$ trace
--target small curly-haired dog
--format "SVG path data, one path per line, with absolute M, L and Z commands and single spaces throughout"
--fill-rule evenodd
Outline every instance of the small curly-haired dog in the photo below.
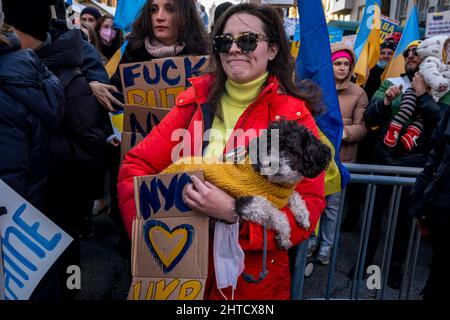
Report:
M 326 169 L 331 159 L 331 150 L 303 126 L 298 125 L 296 121 L 281 120 L 271 123 L 265 133 L 252 140 L 248 148 L 250 154 L 245 157 L 245 161 L 241 163 L 234 163 L 201 159 L 193 157 L 181 159 L 165 169 L 160 173 L 171 173 L 202 170 L 206 179 L 232 196 L 236 199 L 236 211 L 243 219 L 257 223 L 265 227 L 276 231 L 279 246 L 286 249 L 292 245 L 289 239 L 291 230 L 286 215 L 278 210 L 285 206 L 289 206 L 299 224 L 306 229 L 310 229 L 309 213 L 305 203 L 299 194 L 295 190 L 296 185 L 305 177 L 310 178 L 316 177 Z M 272 150 L 272 138 L 273 130 L 277 130 L 278 141 L 278 149 Z M 271 172 L 273 168 L 277 168 L 279 170 Z

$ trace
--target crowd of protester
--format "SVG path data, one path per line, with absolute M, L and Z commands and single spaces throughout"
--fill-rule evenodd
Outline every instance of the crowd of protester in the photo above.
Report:
M 114 17 L 87 6 L 80 14 L 80 28 L 68 29 L 64 12 L 52 12 L 51 6 L 61 6 L 61 0 L 0 0 L 0 178 L 74 238 L 73 242 L 47 273 L 32 295 L 32 299 L 73 299 L 75 291 L 66 290 L 65 281 L 67 265 L 80 265 L 80 240 L 93 236 L 92 215 L 107 212 L 120 228 L 119 249 L 124 256 L 131 255 L 131 224 L 136 213 L 132 177 L 159 173 L 170 164 L 172 129 L 189 127 L 191 121 L 202 121 L 205 130 L 211 128 L 221 132 L 238 127 L 249 129 L 267 128 L 269 122 L 283 117 L 305 126 L 319 137 L 314 118 L 321 99 L 320 89 L 309 81 L 293 84 L 293 65 L 288 40 L 284 35 L 282 16 L 269 6 L 225 3 L 217 6 L 213 21 L 209 21 L 204 7 L 192 0 L 148 0 L 126 36 L 114 23 Z M 380 45 L 380 58 L 362 88 L 351 81 L 357 58 L 352 49 L 342 44 L 332 44 L 331 49 L 335 83 L 344 127 L 340 154 L 341 162 L 424 168 L 413 188 L 403 188 L 387 285 L 395 289 L 400 287 L 410 227 L 415 216 L 423 234 L 430 234 L 433 257 L 430 275 L 424 291 L 424 299 L 433 299 L 449 285 L 445 264 L 449 241 L 445 233 L 449 227 L 450 197 L 450 119 L 448 84 L 434 85 L 435 76 L 428 76 L 422 66 L 429 58 L 421 40 L 411 42 L 403 54 L 405 61 L 405 73 L 396 78 L 383 79 L 383 74 L 397 47 L 400 35 L 395 33 Z M 114 136 L 109 113 L 125 106 L 119 98 L 122 88 L 119 67 L 110 78 L 104 67 L 122 47 L 127 40 L 120 63 L 140 62 L 183 55 L 210 55 L 210 72 L 194 81 L 192 87 L 182 93 L 184 105 L 175 107 L 157 127 L 120 162 L 120 142 Z M 267 249 L 263 245 L 263 223 L 238 218 L 235 200 L 215 186 L 193 179 L 193 187 L 187 189 L 184 200 L 195 212 L 238 226 L 239 242 L 245 254 L 246 273 L 259 274 L 262 256 L 268 255 L 268 276 L 256 285 L 238 276 L 237 288 L 217 288 L 211 259 L 205 298 L 268 299 L 290 299 L 289 254 L 277 244 L 281 231 L 269 228 Z M 357 230 L 365 195 L 364 189 L 348 185 L 346 200 L 340 192 L 325 195 L 324 173 L 315 179 L 304 178 L 297 184 L 293 198 L 300 198 L 309 214 L 311 225 L 307 230 L 296 223 L 296 212 L 286 207 L 280 210 L 290 231 L 288 237 L 292 246 L 308 240 L 308 255 L 320 264 L 328 265 L 334 242 L 337 217 L 341 201 L 348 203 L 341 232 Z M 381 236 L 386 229 L 382 222 L 388 207 L 393 187 L 380 186 L 377 191 L 365 265 L 377 264 L 376 255 Z M 449 41 L 432 40 L 438 51 L 434 56 L 445 68 Z M 210 140 L 221 146 L 223 151 L 227 141 L 213 136 Z M 221 154 L 205 146 L 204 152 L 216 157 Z M 104 201 L 108 193 L 111 201 Z

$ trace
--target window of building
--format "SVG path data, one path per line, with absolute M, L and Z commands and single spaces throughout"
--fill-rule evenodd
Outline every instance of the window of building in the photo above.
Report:
M 428 0 L 419 0 L 417 3 L 418 12 L 419 16 L 419 22 L 424 22 L 426 21 L 427 13 Z
M 450 0 L 439 0 L 439 6 L 443 11 L 450 10 Z
M 391 0 L 384 0 L 382 1 L 381 2 L 381 13 L 386 16 L 389 16 L 390 14 Z
M 357 17 L 357 21 L 361 21 L 363 16 L 365 6 L 364 5 L 359 7 L 358 8 Z
M 399 2 L 397 8 L 397 15 L 396 15 L 401 22 L 404 21 L 406 21 L 407 12 L 407 8 L 408 2 L 407 0 L 399 0 Z

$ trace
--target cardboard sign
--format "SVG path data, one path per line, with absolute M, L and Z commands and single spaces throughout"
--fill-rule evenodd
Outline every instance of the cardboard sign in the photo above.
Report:
M 344 30 L 340 28 L 330 27 L 328 27 L 329 36 L 330 42 L 330 44 L 342 41 Z
M 425 37 L 428 38 L 439 35 L 450 35 L 450 11 L 443 11 L 445 12 L 428 13 L 426 23 L 426 30 Z
M 0 231 L 3 254 L 3 264 L 5 298 L 8 300 L 21 300 L 28 299 L 39 282 L 54 262 L 67 247 L 73 239 L 2 181 L 0 179 L 0 202 L 6 209 L 6 213 L 0 216 Z
M 183 57 L 174 57 L 162 59 L 157 59 L 147 62 L 124 64 L 120 65 L 120 69 L 122 80 L 122 86 L 126 104 L 155 107 L 156 108 L 172 108 L 175 104 L 176 96 L 190 86 L 188 79 L 191 77 L 200 75 L 206 71 L 208 66 L 208 56 L 185 56 Z
M 396 28 L 399 24 L 399 21 L 388 17 L 387 16 L 381 15 L 381 19 L 380 38 L 380 43 L 381 43 L 394 32 L 395 32 Z
M 339 42 L 346 45 L 351 48 L 354 48 L 354 46 L 356 39 L 357 34 L 355 34 L 351 35 L 343 36 L 341 41 Z
M 166 174 L 138 177 L 134 177 L 134 183 L 137 217 L 145 221 L 151 218 L 167 218 L 192 216 L 197 217 L 200 216 L 191 211 L 189 207 L 183 203 L 182 193 L 185 186 L 191 182 L 188 175 L 195 175 L 203 180 L 203 172 L 189 172 L 189 174 L 185 173 L 173 174 Z
M 155 126 L 159 124 L 164 117 L 170 112 L 170 109 L 166 109 L 145 107 L 140 106 L 126 105 L 124 111 L 124 115 L 123 132 L 138 133 L 145 137 Z
M 136 234 L 133 238 L 138 239 L 135 245 L 132 260 L 138 262 L 133 265 L 133 275 L 148 278 L 162 278 L 166 277 L 175 278 L 192 278 L 199 279 L 206 278 L 207 274 L 207 250 L 203 250 L 208 242 L 208 234 L 202 230 L 208 230 L 208 220 L 203 217 L 191 217 L 182 218 L 150 219 L 147 221 L 137 220 Z
M 132 239 L 132 273 L 133 279 L 128 298 L 132 300 L 142 299 L 153 300 L 179 299 L 184 300 L 198 300 L 203 298 L 204 289 L 208 268 L 208 260 L 209 218 L 195 213 L 182 201 L 182 192 L 184 188 L 190 181 L 189 175 L 194 175 L 203 180 L 203 172 L 196 172 L 154 175 L 134 178 L 135 199 L 137 214 L 133 222 Z
M 198 300 L 204 295 L 205 283 L 206 281 L 202 279 L 169 279 L 139 278 L 135 278 L 132 283 L 130 291 L 129 290 L 128 300 Z
M 144 139 L 144 136 L 138 133 L 124 132 L 123 134 L 122 132 L 121 151 L 121 163 L 128 151 L 129 151 L 140 142 Z
M 123 114 L 123 128 L 121 148 L 121 159 L 123 160 L 125 154 L 141 141 L 155 126 L 159 124 L 164 117 L 171 111 L 169 109 L 154 108 L 139 106 L 126 105 Z

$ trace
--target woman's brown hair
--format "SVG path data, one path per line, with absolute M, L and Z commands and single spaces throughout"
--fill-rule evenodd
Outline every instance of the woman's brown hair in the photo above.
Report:
M 226 10 L 218 20 L 212 33 L 213 38 L 218 35 L 222 35 L 226 23 L 231 16 L 238 13 L 244 13 L 252 15 L 260 19 L 263 23 L 263 29 L 266 35 L 269 39 L 269 45 L 278 45 L 278 51 L 276 57 L 268 63 L 268 73 L 276 77 L 285 93 L 305 101 L 312 114 L 316 114 L 321 110 L 322 94 L 318 85 L 308 80 L 301 80 L 296 87 L 294 83 L 294 60 L 290 53 L 287 39 L 285 36 L 284 26 L 280 16 L 273 8 L 268 5 L 260 5 L 252 3 L 244 3 L 233 6 Z M 220 98 L 224 92 L 227 77 L 222 66 L 219 53 L 215 51 L 211 43 L 210 54 L 210 70 L 215 74 L 216 78 L 212 85 L 208 99 L 211 110 L 217 117 L 222 118 L 222 114 L 220 106 Z
M 173 0 L 176 13 L 176 18 L 174 22 L 177 26 L 177 37 L 178 41 L 184 43 L 186 52 L 190 54 L 204 55 L 208 53 L 209 42 L 208 41 L 208 36 L 196 9 L 194 0 Z M 128 48 L 132 51 L 138 51 L 144 46 L 144 42 L 147 37 L 154 39 L 151 20 L 153 0 L 148 0 L 137 19 L 133 24 L 132 31 L 128 37 Z
M 99 42 L 97 34 L 93 28 L 88 24 L 83 22 L 81 22 L 81 28 L 83 28 L 87 30 L 88 31 L 89 41 L 91 44 L 95 46 L 98 51 L 100 51 Z
M 114 18 L 113 16 L 109 14 L 105 14 L 97 20 L 97 23 L 95 29 L 98 41 L 98 47 L 102 52 L 102 48 L 105 46 L 100 36 L 100 32 L 101 28 L 106 20 L 110 19 L 114 22 Z M 113 51 L 116 51 L 122 46 L 124 39 L 123 31 L 119 28 L 115 29 L 117 30 L 116 36 L 113 40 L 111 46 L 113 49 Z

